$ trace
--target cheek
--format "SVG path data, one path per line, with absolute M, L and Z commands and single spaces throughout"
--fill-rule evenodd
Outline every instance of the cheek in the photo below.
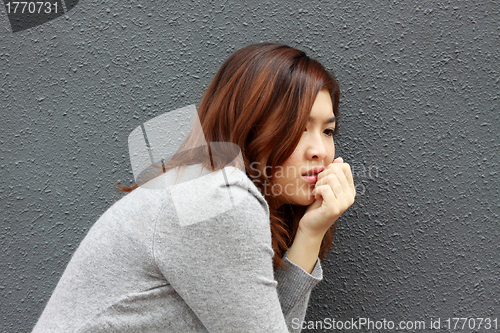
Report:
M 286 166 L 285 170 L 287 170 L 287 175 L 289 171 L 290 172 L 293 172 L 292 173 L 297 170 L 301 167 L 301 162 L 300 164 L 301 159 L 297 158 L 299 157 L 297 156 L 292 155 L 286 162 Z
M 300 146 L 298 146 L 291 155 L 287 158 L 283 164 L 284 168 L 286 166 L 297 166 L 300 160 Z
M 335 157 L 335 146 L 334 142 L 330 141 L 327 146 L 327 157 L 326 157 L 328 161 L 333 162 L 333 161 Z

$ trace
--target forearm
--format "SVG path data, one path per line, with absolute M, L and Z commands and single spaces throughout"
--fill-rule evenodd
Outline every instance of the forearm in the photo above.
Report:
M 321 265 L 318 261 L 310 274 L 306 272 L 299 266 L 289 260 L 288 253 L 282 258 L 285 264 L 285 268 L 277 267 L 275 273 L 275 278 L 278 283 L 277 290 L 283 314 L 287 325 L 290 332 L 300 332 L 301 330 L 294 326 L 294 322 L 298 320 L 301 322 L 304 320 L 306 314 L 310 296 L 312 290 L 323 278 Z
M 304 232 L 298 228 L 297 233 L 291 246 L 288 251 L 288 259 L 295 264 L 299 266 L 303 269 L 308 273 L 312 272 L 317 261 L 324 233 L 316 234 L 309 234 Z

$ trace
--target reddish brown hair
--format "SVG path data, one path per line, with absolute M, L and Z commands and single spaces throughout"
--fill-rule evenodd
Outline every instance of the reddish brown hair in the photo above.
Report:
M 228 58 L 216 74 L 202 98 L 198 108 L 198 114 L 206 142 L 230 142 L 236 144 L 241 149 L 247 174 L 264 195 L 269 205 L 273 248 L 275 253 L 273 260 L 275 265 L 284 266 L 281 259 L 292 243 L 300 220 L 307 208 L 288 204 L 280 206 L 266 188 L 272 188 L 274 171 L 292 154 L 298 144 L 309 117 L 312 106 L 320 90 L 326 89 L 331 96 L 334 114 L 337 120 L 336 133 L 338 129 L 340 89 L 336 80 L 319 62 L 308 57 L 304 52 L 286 45 L 270 43 L 260 43 L 247 46 L 237 51 Z M 195 150 L 191 150 L 180 154 L 176 154 L 163 169 L 164 172 L 177 166 L 200 163 L 206 168 L 217 170 L 224 167 L 228 161 L 223 159 L 207 159 L 208 154 Z M 322 260 L 331 246 L 335 224 L 324 237 L 319 256 Z M 271 169 L 270 175 L 259 172 L 250 165 L 254 161 Z M 199 134 L 191 132 L 183 144 L 188 146 Z M 119 191 L 128 192 L 139 186 L 138 184 L 130 187 L 118 185 Z

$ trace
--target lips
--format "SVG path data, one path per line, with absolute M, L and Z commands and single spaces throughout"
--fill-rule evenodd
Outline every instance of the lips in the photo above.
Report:
M 324 167 L 317 167 L 310 169 L 310 170 L 302 175 L 302 176 L 307 182 L 312 183 L 313 183 L 317 182 L 317 178 L 318 174 L 324 170 Z

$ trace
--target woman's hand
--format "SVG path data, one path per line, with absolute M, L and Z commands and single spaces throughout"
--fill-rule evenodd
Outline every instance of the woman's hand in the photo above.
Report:
M 296 235 L 292 244 L 288 252 L 288 259 L 297 265 L 303 268 L 306 272 L 311 273 L 317 261 L 318 256 L 323 238 L 327 231 L 344 211 L 353 204 L 356 193 L 349 164 L 343 162 L 343 159 L 339 157 L 332 162 L 323 172 L 319 173 L 313 194 L 316 200 L 307 208 L 305 213 L 300 221 Z
M 321 238 L 346 209 L 354 203 L 356 192 L 353 180 L 351 169 L 349 164 L 343 162 L 343 158 L 339 157 L 329 164 L 323 172 L 319 173 L 315 188 L 312 192 L 316 200 L 308 207 L 303 217 L 299 223 L 299 230 L 304 234 Z

